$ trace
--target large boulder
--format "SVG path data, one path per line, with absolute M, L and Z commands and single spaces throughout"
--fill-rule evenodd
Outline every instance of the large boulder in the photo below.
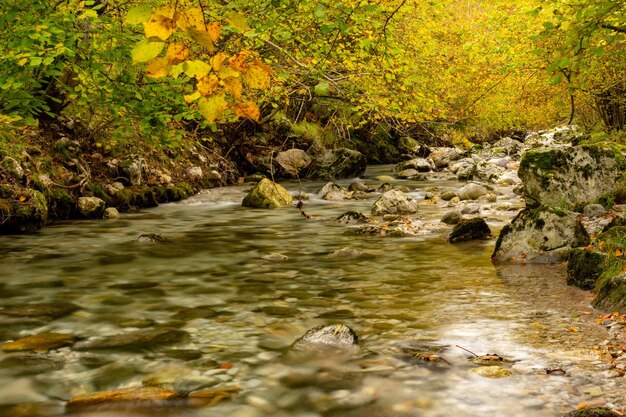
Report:
M 366 159 L 364 155 L 357 151 L 343 148 L 332 150 L 328 150 L 314 160 L 311 168 L 309 172 L 309 177 L 314 178 L 330 180 L 344 178 L 350 178 L 362 176 L 366 168 Z
M 11 234 L 32 232 L 40 229 L 46 223 L 48 216 L 48 206 L 45 196 L 39 191 L 28 189 L 15 188 L 5 185 L 0 185 L 0 234 Z
M 612 194 L 616 185 L 621 183 L 620 179 L 626 166 L 626 159 L 610 147 L 596 146 L 576 146 L 556 148 L 540 148 L 529 151 L 523 155 L 518 173 L 523 182 L 523 193 L 528 207 L 536 207 L 542 205 L 578 211 L 588 204 L 596 202 L 603 195 Z
M 576 247 L 589 245 L 590 238 L 575 213 L 556 208 L 551 208 L 542 206 L 534 209 L 528 208 L 521 211 L 510 224 L 506 225 L 500 232 L 492 257 L 492 262 L 510 262 L 514 260 L 530 263 L 551 263 L 564 261 L 567 257 L 570 250 Z
M 275 159 L 276 164 L 280 167 L 279 173 L 286 177 L 300 178 L 304 176 L 307 168 L 311 165 L 312 159 L 303 149 L 291 149 L 286 151 L 278 153 Z
M 418 212 L 418 204 L 413 198 L 402 192 L 397 190 L 391 190 L 382 194 L 380 198 L 376 200 L 371 211 L 372 215 L 397 214 L 412 214 Z
M 343 200 L 348 198 L 352 195 L 349 191 L 333 182 L 328 182 L 318 191 L 318 195 L 323 199 L 333 201 Z
M 272 208 L 286 207 L 291 206 L 293 199 L 287 190 L 279 184 L 273 182 L 266 178 L 264 178 L 255 186 L 243 200 L 242 204 L 244 207 L 259 208 L 263 208 L 267 209 Z

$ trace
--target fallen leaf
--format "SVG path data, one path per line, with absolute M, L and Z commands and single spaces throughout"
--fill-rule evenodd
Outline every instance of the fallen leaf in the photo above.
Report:
M 587 408 L 587 404 L 586 403 L 582 403 L 577 406 L 577 410 L 582 410 Z

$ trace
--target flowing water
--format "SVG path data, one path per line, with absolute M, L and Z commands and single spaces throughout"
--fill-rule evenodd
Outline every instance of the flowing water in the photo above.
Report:
M 239 206 L 249 186 L 230 187 L 205 191 L 188 200 L 104 221 L 69 222 L 51 226 L 34 235 L 0 237 L 0 307 L 47 303 L 71 302 L 81 309 L 59 318 L 0 316 L 0 336 L 4 341 L 44 332 L 68 333 L 87 340 L 144 329 L 168 327 L 186 331 L 190 336 L 176 344 L 136 346 L 134 350 L 60 348 L 49 352 L 0 353 L 0 415 L 11 404 L 47 404 L 11 410 L 30 410 L 21 415 L 63 415 L 63 403 L 74 395 L 108 389 L 153 384 L 189 390 L 200 387 L 240 387 L 240 394 L 213 407 L 129 410 L 114 415 L 105 407 L 79 416 L 230 416 L 234 417 L 399 416 L 558 416 L 582 403 L 600 401 L 620 405 L 626 392 L 620 380 L 607 378 L 604 364 L 593 349 L 607 337 L 589 306 L 590 295 L 565 285 L 564 266 L 509 265 L 495 268 L 489 260 L 495 240 L 449 245 L 445 239 L 450 229 L 438 223 L 446 209 L 423 200 L 429 186 L 455 190 L 463 184 L 453 180 L 422 182 L 394 181 L 422 203 L 416 218 L 424 233 L 405 238 L 358 236 L 334 219 L 345 210 L 369 211 L 374 199 L 333 202 L 321 200 L 314 195 L 322 183 L 284 184 L 293 193 L 301 188 L 312 196 L 303 207 L 312 218 L 307 220 L 296 209 L 256 210 Z M 289 345 L 311 327 L 344 322 L 360 335 L 361 347 L 356 351 L 315 354 L 289 353 Z M 513 375 L 503 379 L 489 379 L 471 373 L 470 355 L 456 344 L 481 355 L 494 352 L 513 361 L 505 366 Z M 484 207 L 482 214 L 496 231 L 511 219 L 521 202 L 506 189 L 496 203 Z M 172 242 L 157 244 L 135 242 L 138 235 L 157 232 Z M 375 185 L 374 176 L 389 172 L 392 167 L 375 167 L 367 171 L 365 180 Z M 358 256 L 332 256 L 333 252 L 348 247 L 362 253 Z M 568 373 L 545 373 L 549 367 L 561 368 Z

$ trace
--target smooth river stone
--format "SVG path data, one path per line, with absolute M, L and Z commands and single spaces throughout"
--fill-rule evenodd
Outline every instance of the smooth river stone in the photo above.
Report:
M 159 328 L 155 329 L 143 330 L 104 337 L 94 340 L 88 341 L 75 346 L 76 350 L 120 349 L 147 349 L 163 345 L 167 345 L 181 342 L 189 338 L 189 334 L 185 331 L 168 328 Z
M 475 368 L 470 371 L 472 373 L 478 375 L 482 377 L 491 378 L 503 378 L 511 376 L 513 374 L 510 370 L 497 366 L 484 366 Z
M 80 395 L 73 397 L 66 405 L 66 410 L 71 411 L 103 405 L 108 410 L 123 407 L 124 409 L 136 406 L 137 408 L 158 406 L 160 402 L 178 399 L 183 397 L 175 391 L 156 387 L 137 387 L 133 388 L 125 388 Z
M 261 309 L 264 313 L 272 316 L 287 317 L 292 317 L 296 315 L 300 314 L 300 310 L 296 308 L 292 307 L 276 306 L 268 306 Z
M 61 302 L 57 302 L 55 303 L 27 304 L 26 305 L 5 307 L 0 310 L 0 315 L 5 315 L 17 317 L 48 317 L 54 319 L 68 315 L 81 308 L 71 303 Z
M 36 351 L 47 352 L 48 350 L 55 349 L 66 346 L 70 346 L 74 344 L 76 339 L 72 334 L 50 333 L 42 333 L 37 335 L 31 336 L 0 345 L 0 349 L 6 352 L 23 351 Z

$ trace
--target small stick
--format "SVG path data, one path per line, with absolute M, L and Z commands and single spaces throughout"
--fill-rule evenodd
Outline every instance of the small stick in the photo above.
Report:
M 479 357 L 480 356 L 471 351 L 465 348 L 458 345 L 454 345 L 457 347 L 475 356 L 475 357 Z

